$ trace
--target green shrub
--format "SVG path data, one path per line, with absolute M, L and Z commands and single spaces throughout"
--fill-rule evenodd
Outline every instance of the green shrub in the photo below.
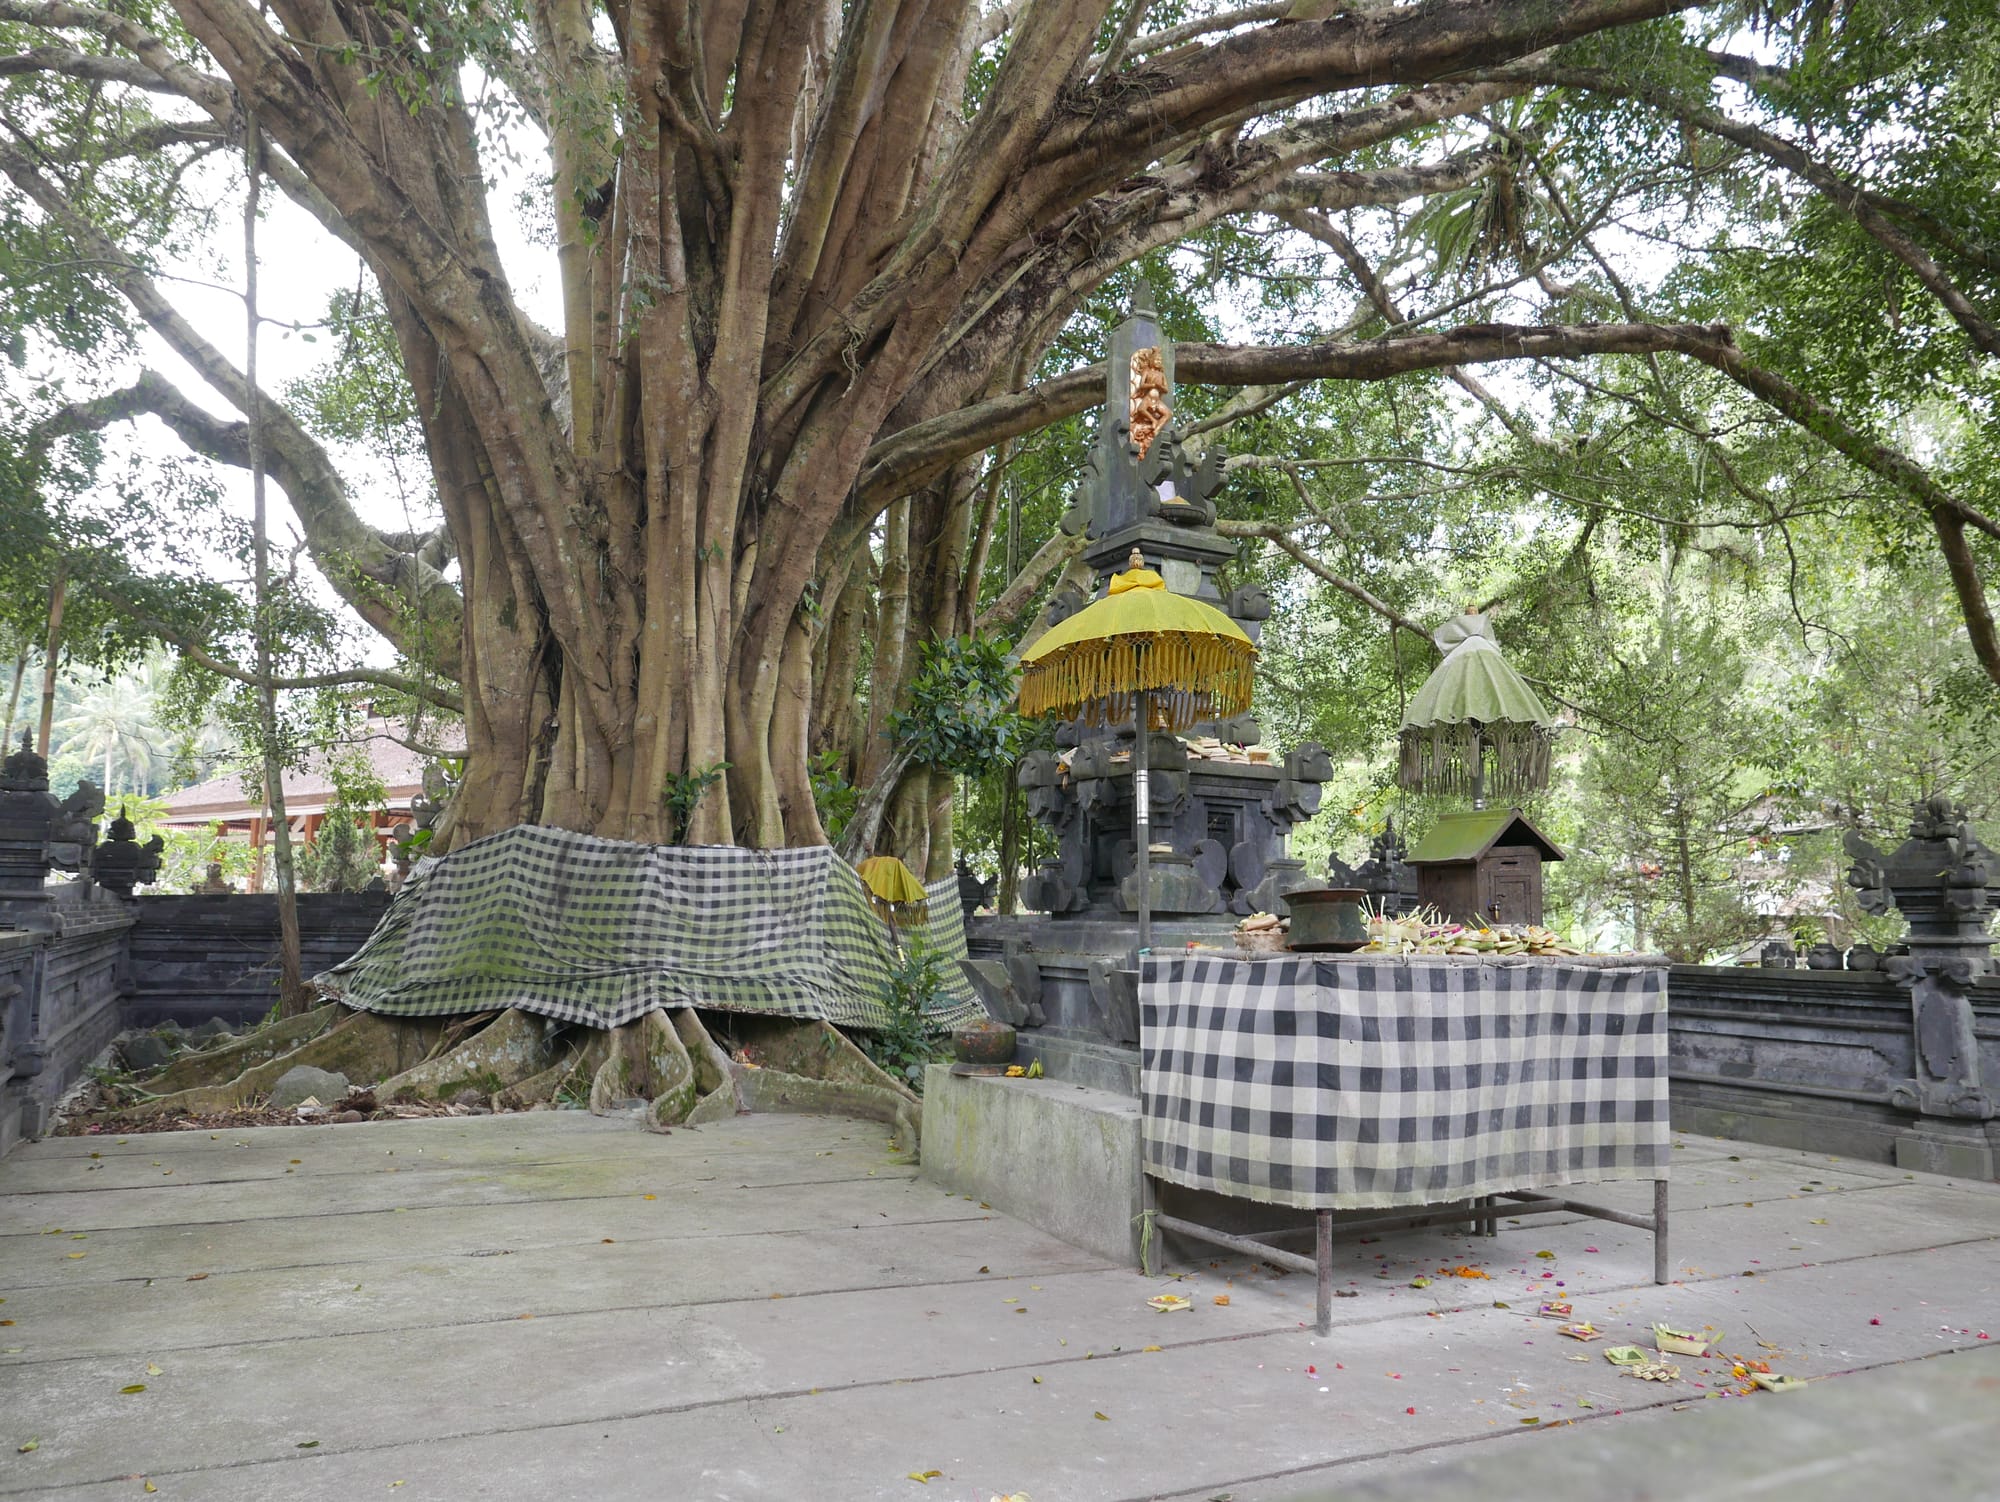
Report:
M 921 1093 L 925 1066 L 947 1055 L 945 1028 L 936 1015 L 953 1001 L 945 985 L 945 957 L 918 936 L 908 937 L 891 969 L 883 1001 L 889 1018 L 886 1026 L 863 1033 L 857 1041 L 870 1058 L 886 1072 Z

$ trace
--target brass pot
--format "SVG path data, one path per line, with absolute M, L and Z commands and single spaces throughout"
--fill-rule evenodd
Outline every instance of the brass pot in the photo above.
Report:
M 1287 947 L 1295 951 L 1353 952 L 1369 943 L 1363 892 L 1357 889 L 1307 889 L 1284 893 L 1284 900 L 1292 913 Z
M 955 1056 L 961 1063 L 983 1066 L 1004 1065 L 1012 1061 L 1016 1047 L 1016 1030 L 1010 1025 L 991 1019 L 969 1023 L 956 1029 L 951 1034 Z

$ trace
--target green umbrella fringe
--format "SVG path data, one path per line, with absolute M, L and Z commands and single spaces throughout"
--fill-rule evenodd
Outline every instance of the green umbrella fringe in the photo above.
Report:
M 1501 723 L 1477 727 L 1471 721 L 1405 728 L 1400 734 L 1399 784 L 1407 789 L 1467 798 L 1475 795 L 1474 734 L 1477 729 L 1479 746 L 1491 753 L 1477 791 L 1488 797 L 1510 798 L 1545 789 L 1549 780 L 1553 734 L 1547 727 L 1529 724 Z
M 1020 710 L 1028 716 L 1077 716 L 1092 724 L 1117 722 L 1133 715 L 1139 691 L 1150 694 L 1156 720 L 1164 717 L 1167 729 L 1182 730 L 1204 720 L 1233 716 L 1249 709 L 1254 685 L 1254 647 L 1225 637 L 1122 635 L 1082 643 L 1024 667 L 1019 694 Z

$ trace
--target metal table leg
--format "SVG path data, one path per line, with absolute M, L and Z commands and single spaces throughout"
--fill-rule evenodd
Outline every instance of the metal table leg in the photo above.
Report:
M 1653 1236 L 1654 1240 L 1654 1278 L 1656 1285 L 1664 1285 L 1669 1282 L 1668 1199 L 1668 1181 L 1664 1179 L 1654 1180 Z
M 1333 1287 L 1332 1209 L 1323 1208 L 1316 1211 L 1317 1228 L 1316 1261 L 1317 1283 L 1316 1332 L 1323 1337 L 1330 1333 Z

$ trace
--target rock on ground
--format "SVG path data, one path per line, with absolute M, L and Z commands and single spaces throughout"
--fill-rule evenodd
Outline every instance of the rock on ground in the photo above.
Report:
M 269 1102 L 273 1109 L 287 1109 L 297 1106 L 309 1098 L 316 1098 L 323 1104 L 332 1104 L 344 1098 L 349 1088 L 349 1081 L 346 1075 L 306 1065 L 300 1065 L 286 1072 L 273 1084 Z
M 173 1057 L 173 1049 L 160 1037 L 151 1033 L 140 1033 L 126 1039 L 119 1044 L 118 1051 L 120 1061 L 124 1069 L 135 1074 L 147 1074 L 165 1067 Z

